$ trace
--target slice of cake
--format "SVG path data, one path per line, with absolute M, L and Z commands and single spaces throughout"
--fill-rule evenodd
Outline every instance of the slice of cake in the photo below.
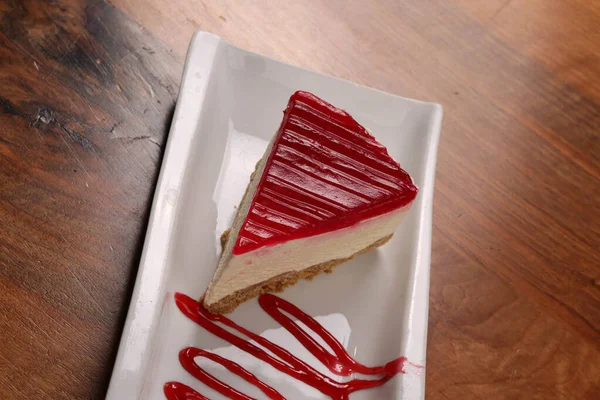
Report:
M 204 297 L 204 306 L 212 313 L 221 314 L 230 312 L 243 301 L 267 292 L 279 291 L 303 278 L 311 278 L 322 271 L 331 272 L 332 268 L 358 254 L 375 248 L 387 242 L 401 222 L 418 191 L 411 178 L 366 129 L 357 122 L 346 112 L 331 105 L 308 92 L 298 91 L 291 96 L 280 127 L 252 176 L 232 227 L 223 242 L 223 251 L 213 278 Z

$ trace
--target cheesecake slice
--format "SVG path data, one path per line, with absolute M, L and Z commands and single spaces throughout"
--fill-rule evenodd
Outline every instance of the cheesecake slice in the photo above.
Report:
M 242 302 L 266 292 L 280 291 L 302 278 L 311 278 L 321 272 L 331 272 L 333 267 L 359 254 L 382 245 L 390 239 L 413 201 L 418 191 L 411 178 L 389 154 L 384 146 L 346 112 L 331 105 L 310 93 L 299 91 L 291 96 L 280 127 L 253 173 L 233 224 L 223 241 L 223 251 L 213 278 L 203 299 L 204 306 L 212 313 L 221 314 L 230 312 Z

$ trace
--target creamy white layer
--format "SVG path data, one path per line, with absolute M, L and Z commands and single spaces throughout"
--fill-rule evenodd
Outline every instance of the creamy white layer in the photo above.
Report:
M 218 276 L 211 284 L 204 300 L 206 305 L 214 304 L 225 297 L 237 291 L 262 282 L 281 274 L 292 271 L 300 271 L 306 268 L 332 260 L 348 258 L 384 237 L 393 234 L 401 222 L 409 207 L 405 207 L 339 230 L 310 237 L 290 241 L 276 245 L 264 247 L 241 255 L 233 255 L 230 247 L 227 253 L 227 249 L 237 238 L 237 232 L 232 230 L 233 235 L 229 239 L 217 270 Z

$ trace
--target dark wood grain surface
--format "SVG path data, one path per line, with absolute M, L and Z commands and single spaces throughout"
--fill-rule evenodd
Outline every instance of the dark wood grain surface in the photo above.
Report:
M 98 399 L 105 394 L 137 268 L 148 213 L 190 36 L 196 30 L 212 30 L 235 44 L 281 60 L 406 96 L 442 103 L 445 110 L 436 181 L 427 368 L 427 399 L 600 399 L 600 4 L 582 0 L 420 0 L 367 2 L 326 1 L 280 2 L 121 0 L 63 0 L 47 1 L 3 0 L 0 7 L 0 399 Z

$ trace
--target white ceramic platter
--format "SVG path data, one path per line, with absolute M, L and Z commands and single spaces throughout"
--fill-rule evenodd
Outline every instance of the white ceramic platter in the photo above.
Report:
M 279 295 L 315 318 L 344 344 L 351 355 L 364 365 L 381 365 L 402 355 L 415 364 L 425 365 L 427 329 L 433 185 L 442 110 L 439 105 L 410 100 L 284 64 L 238 48 L 211 34 L 198 32 L 190 44 L 177 106 L 155 195 L 139 271 L 107 397 L 111 400 L 164 399 L 163 384 L 175 380 L 191 386 L 211 399 L 224 398 L 193 378 L 179 364 L 178 351 L 192 345 L 213 351 L 236 361 L 289 399 L 327 399 L 321 393 L 291 378 L 207 332 L 186 318 L 175 305 L 172 294 L 179 291 L 199 299 L 212 277 L 220 250 L 219 237 L 230 225 L 254 167 L 278 127 L 289 96 L 296 90 L 306 90 L 347 111 L 368 128 L 412 176 L 420 191 L 404 223 L 388 244 L 338 267 L 333 274 L 319 276 L 310 282 L 302 281 Z M 243 304 L 230 315 L 235 322 L 278 343 L 310 363 L 319 364 L 292 336 L 266 314 L 254 299 Z M 350 399 L 421 399 L 424 395 L 424 369 L 409 369 L 380 387 L 353 393 Z M 257 389 L 236 377 L 227 375 L 223 368 L 207 361 L 201 364 L 209 371 L 229 384 L 253 397 L 264 398 Z

